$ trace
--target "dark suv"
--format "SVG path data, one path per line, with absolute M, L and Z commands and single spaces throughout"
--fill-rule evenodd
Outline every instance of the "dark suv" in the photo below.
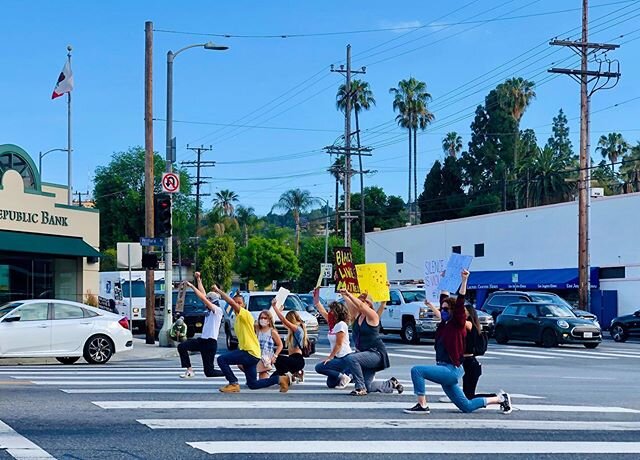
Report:
M 174 311 L 177 303 L 178 290 L 173 290 L 172 297 L 174 320 L 179 316 L 182 316 L 187 326 L 187 337 L 191 338 L 197 333 L 201 333 L 204 322 L 204 318 L 208 311 L 203 302 L 197 297 L 193 291 L 185 291 L 184 311 L 180 313 Z M 164 294 L 156 292 L 156 296 L 160 298 L 156 301 L 155 322 L 156 331 L 160 330 L 164 321 L 163 311 L 164 303 Z
M 624 342 L 631 336 L 640 337 L 640 309 L 631 314 L 617 317 L 613 319 L 609 330 L 612 337 L 616 342 Z
M 516 302 L 541 302 L 552 303 L 570 309 L 575 316 L 593 321 L 598 319 L 594 314 L 574 308 L 561 297 L 554 293 L 535 291 L 495 291 L 489 295 L 481 309 L 483 311 L 492 315 L 495 321 L 506 306 Z

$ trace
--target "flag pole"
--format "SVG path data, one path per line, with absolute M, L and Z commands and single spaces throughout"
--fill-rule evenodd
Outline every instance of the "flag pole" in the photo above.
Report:
M 68 142 L 67 146 L 68 160 L 68 205 L 72 205 L 72 198 L 73 194 L 72 187 L 72 155 L 71 120 L 71 91 L 68 91 L 67 94 L 68 116 Z M 69 65 L 69 69 L 71 69 L 71 53 L 72 49 L 71 45 L 67 45 L 68 54 L 67 54 Z

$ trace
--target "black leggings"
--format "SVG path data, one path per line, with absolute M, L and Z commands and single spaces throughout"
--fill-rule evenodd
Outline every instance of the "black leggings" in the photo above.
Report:
M 482 374 L 482 366 L 475 356 L 463 357 L 463 367 L 464 371 L 463 382 L 463 392 L 469 400 L 479 397 L 492 397 L 497 395 L 495 394 L 476 394 L 476 390 L 479 379 Z
M 276 374 L 280 375 L 284 375 L 288 372 L 292 373 L 292 374 L 304 369 L 305 365 L 305 361 L 301 353 L 295 353 L 288 356 L 279 356 L 275 362 Z
M 179 344 L 177 348 L 178 350 L 181 362 L 181 367 L 186 368 L 191 367 L 191 362 L 189 354 L 190 351 L 198 351 L 201 353 L 205 376 L 209 377 L 213 377 L 221 375 L 221 372 L 215 370 L 214 360 L 217 349 L 217 340 L 212 338 L 209 339 L 195 338 Z

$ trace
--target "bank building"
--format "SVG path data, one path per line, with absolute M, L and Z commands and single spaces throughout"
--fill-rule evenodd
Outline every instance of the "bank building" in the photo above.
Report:
M 40 174 L 29 154 L 17 145 L 5 144 L 0 146 L 0 304 L 15 300 L 41 298 L 51 298 L 71 300 L 81 302 L 93 295 L 97 296 L 99 280 L 99 210 L 68 205 L 68 186 L 42 182 Z

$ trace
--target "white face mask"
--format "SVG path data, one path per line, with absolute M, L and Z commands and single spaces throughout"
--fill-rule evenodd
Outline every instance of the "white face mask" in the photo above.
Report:
M 259 322 L 260 326 L 263 327 L 268 327 L 269 325 L 269 320 L 267 319 L 260 319 Z

